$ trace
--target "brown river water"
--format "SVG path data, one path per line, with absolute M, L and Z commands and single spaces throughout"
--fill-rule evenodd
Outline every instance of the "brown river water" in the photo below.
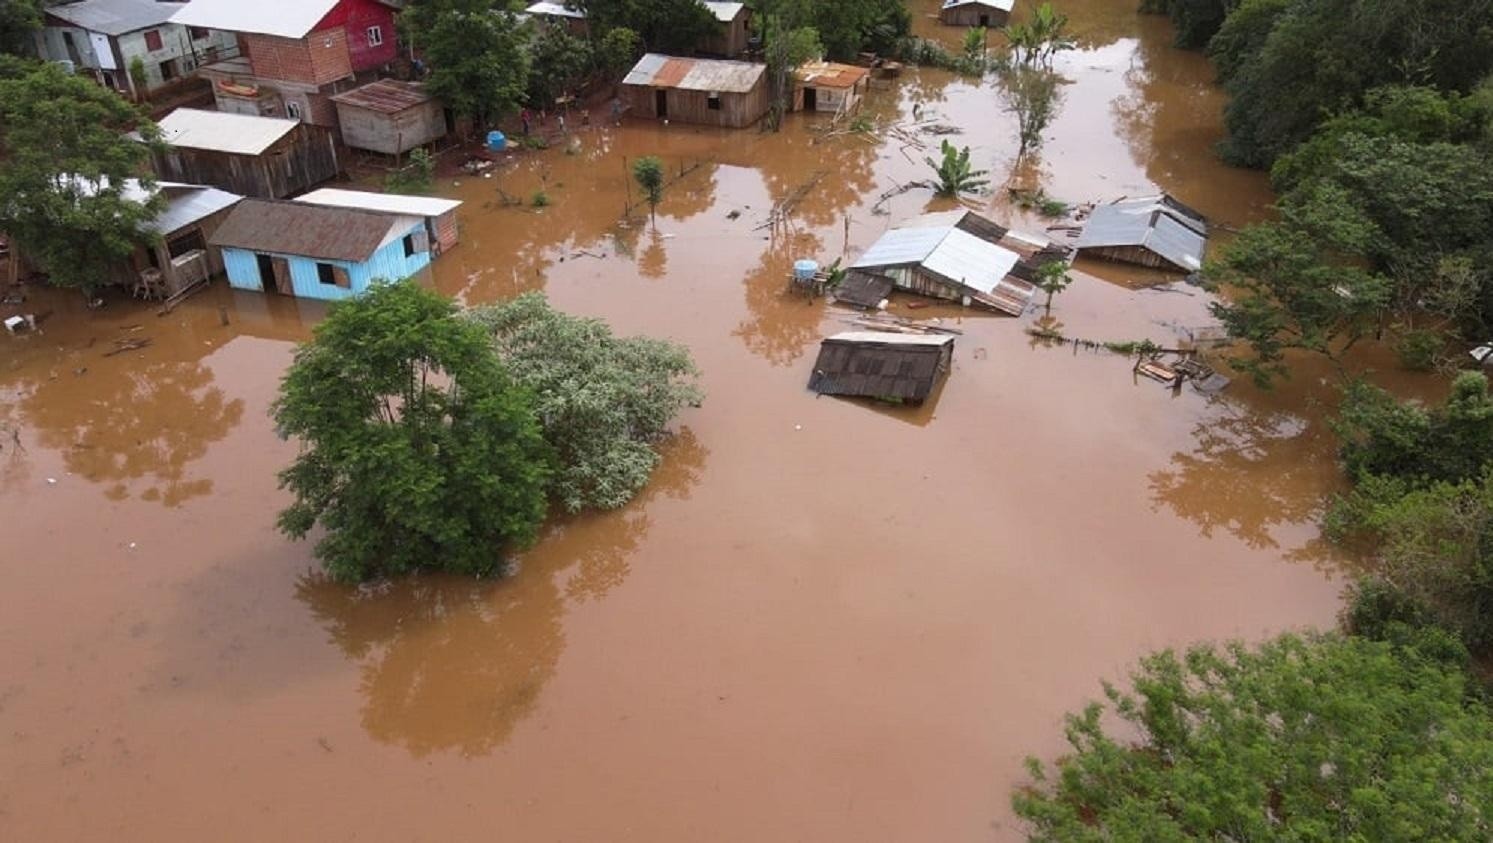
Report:
M 1309 360 L 1273 394 L 1239 382 L 1215 398 L 1135 380 L 1125 357 L 1041 346 L 1018 320 L 943 308 L 897 311 L 959 327 L 953 372 L 932 402 L 910 410 L 816 397 L 805 388 L 818 339 L 843 327 L 841 310 L 783 294 L 791 260 L 856 254 L 894 222 L 946 204 L 914 190 L 871 212 L 880 193 L 927 174 L 921 151 L 893 137 L 825 136 L 823 121 L 795 114 L 778 136 L 636 122 L 579 132 L 579 152 L 529 154 L 491 177 L 443 181 L 441 191 L 463 199 L 463 243 L 436 264 L 429 283 L 469 304 L 543 289 L 560 308 L 689 345 L 704 374 L 707 402 L 683 415 L 651 486 L 624 511 L 553 521 L 514 579 L 484 583 L 429 576 L 363 590 L 333 585 L 318 574 L 308 546 L 275 533 L 276 474 L 295 450 L 276 438 L 265 413 L 293 347 L 325 312 L 321 305 L 210 288 L 167 317 L 123 301 L 91 313 L 73 296 L 35 296 L 54 312 L 39 336 L 0 339 L 0 424 L 18 429 L 23 451 L 0 439 L 0 840 L 1017 840 L 1021 832 L 1007 805 L 1028 753 L 1051 759 L 1063 750 L 1061 720 L 1150 649 L 1332 624 L 1346 563 L 1320 544 L 1315 522 L 1337 479 L 1325 421 L 1334 373 Z M 1264 175 L 1225 168 L 1211 157 L 1222 100 L 1201 57 L 1172 50 L 1166 22 L 1135 15 L 1133 0 L 1067 0 L 1080 49 L 1059 58 L 1064 100 L 1040 155 L 1014 176 L 1075 202 L 1166 190 L 1231 226 L 1267 216 L 1271 199 Z M 1171 340 L 1175 327 L 1207 323 L 1205 294 L 1182 284 L 1150 289 L 1123 267 L 1081 266 L 1089 271 L 1057 299 L 1051 316 L 1074 337 Z M 1000 189 L 1012 173 L 1016 126 L 998 88 L 924 70 L 871 94 L 865 112 L 880 126 L 910 124 L 912 108 L 956 126 Z M 626 160 L 647 153 L 688 170 L 660 206 L 657 231 L 624 219 Z M 1395 371 L 1388 356 L 1368 348 L 1357 362 L 1408 394 L 1438 387 Z M 976 203 L 1020 228 L 1045 224 L 1011 209 L 1002 188 Z M 761 228 L 774 203 L 799 195 L 787 232 Z M 504 207 L 499 191 L 524 198 L 543 186 L 550 208 Z M 120 336 L 149 336 L 149 348 L 104 358 Z M 918 29 L 957 41 L 920 16 Z

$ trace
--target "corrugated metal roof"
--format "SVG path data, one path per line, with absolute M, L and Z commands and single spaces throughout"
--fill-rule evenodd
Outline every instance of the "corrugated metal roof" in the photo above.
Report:
M 163 24 L 169 21 L 174 14 L 185 7 L 185 2 L 159 2 L 155 0 L 83 0 L 75 3 L 48 7 L 42 10 L 48 14 L 80 28 L 113 36 Z
M 178 108 L 159 122 L 163 141 L 172 146 L 218 151 L 237 154 L 259 155 L 298 126 L 298 121 L 292 120 L 186 108 Z
M 423 83 L 387 79 L 373 82 L 355 89 L 330 97 L 334 102 L 359 107 L 386 114 L 391 114 L 427 103 L 434 99 L 425 91 Z
M 709 9 L 721 23 L 731 23 L 745 7 L 745 3 L 735 2 L 718 2 L 718 0 L 702 0 L 703 5 Z
M 818 394 L 853 396 L 920 402 L 927 398 L 946 369 L 944 365 L 945 348 L 953 345 L 954 337 L 945 335 L 911 335 L 870 332 L 846 332 L 824 339 L 807 387 Z
M 294 202 L 245 199 L 231 212 L 209 241 L 216 246 L 331 260 L 360 262 L 368 259 L 382 246 L 400 236 L 421 221 L 417 217 L 394 216 L 382 213 Z
M 850 331 L 838 333 L 827 338 L 827 341 L 886 344 L 895 345 L 940 346 L 954 343 L 955 336 L 945 334 L 906 334 L 891 332 L 865 331 Z
M 1016 265 L 1019 256 L 1014 252 L 990 243 L 961 230 L 946 226 L 917 226 L 890 230 L 879 239 L 851 267 L 861 269 L 871 269 L 900 266 L 919 265 L 938 275 L 983 293 L 992 293 Z
M 323 188 L 296 198 L 294 201 L 334 207 L 354 208 L 385 213 L 392 213 L 434 218 L 449 212 L 462 205 L 462 201 L 432 197 L 348 190 L 333 188 Z
M 1148 249 L 1178 267 L 1189 270 L 1200 269 L 1206 248 L 1206 222 L 1183 211 L 1164 197 L 1152 197 L 1144 199 L 1130 200 L 1095 207 L 1074 246 L 1078 249 L 1130 246 Z
M 967 6 L 985 6 L 1008 12 L 1012 11 L 1014 4 L 1014 0 L 946 0 L 943 4 L 943 8 L 951 8 Z
M 795 79 L 798 83 L 820 87 L 843 89 L 852 87 L 869 75 L 869 69 L 861 67 L 830 62 L 819 61 L 806 63 L 795 70 Z
M 545 16 L 555 16 L 578 19 L 585 19 L 586 15 L 583 10 L 567 7 L 564 3 L 552 2 L 538 2 L 526 7 L 525 12 L 532 15 Z
M 341 0 L 193 0 L 170 18 L 174 23 L 230 31 L 262 34 L 293 38 L 305 37 Z
M 151 224 L 149 228 L 159 234 L 166 235 L 206 218 L 233 205 L 242 200 L 242 196 L 208 186 L 161 183 L 158 188 L 166 195 L 167 207 Z
M 622 84 L 724 93 L 743 93 L 751 91 L 761 80 L 766 68 L 764 64 L 723 60 L 680 58 L 650 53 L 641 58 L 623 80 Z

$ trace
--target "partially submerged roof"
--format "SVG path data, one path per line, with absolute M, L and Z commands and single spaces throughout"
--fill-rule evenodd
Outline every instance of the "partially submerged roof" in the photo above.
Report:
M 423 83 L 386 79 L 373 82 L 355 89 L 329 97 L 334 102 L 387 114 L 392 114 L 430 102 L 434 98 L 426 92 Z
M 851 88 L 869 75 L 869 69 L 857 66 L 821 61 L 805 63 L 795 70 L 794 77 L 798 83 L 816 87 L 844 89 Z
M 342 0 L 193 0 L 171 17 L 172 22 L 200 27 L 294 38 L 306 37 Z M 396 3 L 379 0 L 384 5 L 399 7 Z
M 1121 247 L 1137 247 L 1149 250 L 1183 271 L 1194 271 L 1201 268 L 1206 247 L 1207 221 L 1201 215 L 1166 195 L 1121 201 L 1095 207 L 1074 246 L 1078 249 Z
M 157 0 L 83 0 L 79 2 L 43 8 L 46 14 L 83 29 L 108 35 L 115 36 L 163 24 L 169 21 L 174 14 L 185 7 L 186 2 L 161 2 Z
M 925 226 L 893 229 L 887 232 L 853 264 L 851 268 L 868 269 L 904 266 L 920 266 L 951 281 L 984 293 L 989 293 L 995 290 L 1016 265 L 1019 256 L 1014 252 L 981 239 L 960 229 L 948 226 Z
M 751 91 L 762 79 L 766 68 L 764 64 L 725 60 L 682 58 L 650 53 L 642 57 L 623 80 L 623 84 L 652 87 L 702 91 L 714 93 L 743 93 Z
M 860 270 L 850 270 L 842 281 L 834 287 L 833 294 L 836 301 L 858 307 L 869 309 L 876 308 L 891 292 L 895 283 L 886 276 Z
M 463 203 L 459 200 L 455 200 L 433 197 L 349 190 L 334 188 L 322 188 L 296 198 L 294 201 L 326 206 L 359 209 L 384 213 L 390 213 L 426 217 L 436 217 L 452 211 Z
M 945 350 L 953 347 L 954 337 L 947 335 L 921 335 L 857 331 L 838 334 L 823 340 L 808 387 L 817 393 L 919 402 L 926 399 L 945 370 Z
M 702 0 L 702 4 L 714 14 L 718 21 L 725 23 L 731 23 L 745 8 L 745 4 L 740 2 L 720 2 L 716 0 Z
M 172 146 L 250 155 L 258 155 L 295 129 L 300 123 L 294 120 L 178 107 L 159 122 L 163 142 Z
M 563 17 L 577 19 L 585 19 L 586 15 L 584 11 L 578 8 L 572 8 L 561 2 L 538 2 L 526 7 L 525 12 L 532 15 Z
M 255 199 L 246 199 L 233 210 L 214 233 L 210 242 L 216 246 L 329 260 L 360 262 L 368 259 L 380 248 L 421 223 L 420 218 L 305 203 Z
M 968 6 L 985 6 L 1009 12 L 1014 8 L 1014 0 L 944 0 L 943 8 L 952 8 Z

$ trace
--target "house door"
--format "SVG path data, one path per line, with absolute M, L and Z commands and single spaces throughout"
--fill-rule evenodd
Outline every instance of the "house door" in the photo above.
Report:
M 283 258 L 273 257 L 269 255 L 260 254 L 256 255 L 262 290 L 267 293 L 272 293 L 286 295 L 294 295 L 294 289 L 292 284 L 287 260 Z
M 979 26 L 982 28 L 988 28 L 990 25 L 990 18 L 988 14 L 983 14 L 979 16 Z
M 668 118 L 668 94 L 667 90 L 655 90 L 655 108 L 656 116 L 660 118 Z
M 805 87 L 803 94 L 803 109 L 806 111 L 813 111 L 817 110 L 817 89 L 812 87 Z

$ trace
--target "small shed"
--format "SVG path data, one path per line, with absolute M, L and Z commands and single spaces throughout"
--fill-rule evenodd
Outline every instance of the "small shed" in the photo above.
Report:
M 820 394 L 871 398 L 899 403 L 922 403 L 932 392 L 940 377 L 950 370 L 954 336 L 905 334 L 860 331 L 840 333 L 823 340 L 808 386 L 810 390 Z
M 163 197 L 166 206 L 144 227 L 154 238 L 152 242 L 139 245 L 130 256 L 111 267 L 108 280 L 143 297 L 167 298 L 203 282 L 223 271 L 221 258 L 208 248 L 208 239 L 228 213 L 243 197 L 207 186 L 158 181 L 153 192 L 148 190 L 135 179 L 124 182 L 123 195 L 127 200 L 143 204 L 155 195 Z M 81 192 L 90 192 L 87 181 L 77 180 Z
M 867 88 L 870 72 L 868 68 L 821 61 L 803 64 L 794 72 L 793 110 L 828 112 L 838 114 L 849 113 L 856 108 Z
M 940 22 L 946 25 L 993 28 L 1005 26 L 1009 19 L 1015 0 L 944 0 L 939 16 Z
M 750 10 L 743 2 L 718 2 L 718 0 L 701 0 L 702 4 L 714 15 L 721 28 L 719 32 L 701 40 L 697 46 L 698 52 L 706 55 L 736 58 L 747 52 L 750 44 L 749 22 Z
M 424 218 L 297 202 L 248 199 L 237 205 L 209 240 L 220 249 L 230 285 L 236 288 L 327 300 L 350 298 L 361 293 L 377 280 L 395 281 L 411 276 L 428 265 L 432 256 Z
M 443 137 L 447 130 L 444 108 L 441 103 L 428 94 L 421 83 L 387 79 L 374 82 L 330 98 L 335 104 L 343 140 L 346 146 L 397 156 Z
M 1191 273 L 1201 269 L 1207 245 L 1208 223 L 1201 214 L 1167 195 L 1123 200 L 1095 207 L 1074 245 L 1080 255 L 1088 256 L 1160 269 Z
M 349 190 L 334 188 L 322 188 L 299 197 L 295 201 L 334 207 L 351 208 L 382 213 L 423 218 L 434 254 L 438 255 L 458 244 L 459 234 L 456 211 L 463 202 L 444 198 Z
M 248 197 L 281 198 L 298 193 L 336 176 L 340 171 L 336 137 L 330 129 L 293 120 L 183 108 L 176 109 L 159 122 L 165 149 L 151 153 L 155 171 L 162 180 L 209 185 Z
M 545 0 L 528 6 L 523 12 L 534 19 L 542 21 L 550 25 L 563 27 L 569 34 L 582 38 L 588 37 L 590 31 L 586 13 L 581 8 L 569 6 L 564 2 L 552 2 Z
M 750 126 L 762 117 L 770 107 L 765 64 L 722 60 L 682 58 L 650 53 L 642 57 L 622 81 L 620 97 L 634 114 L 689 123 L 735 128 Z
M 997 229 L 1006 238 L 1010 231 L 970 211 L 922 216 L 883 234 L 850 268 L 890 277 L 898 289 L 941 299 L 998 310 L 1013 315 L 1022 315 L 1035 293 L 1035 285 L 1017 275 L 1023 256 L 1016 250 L 1000 244 L 994 236 Z

